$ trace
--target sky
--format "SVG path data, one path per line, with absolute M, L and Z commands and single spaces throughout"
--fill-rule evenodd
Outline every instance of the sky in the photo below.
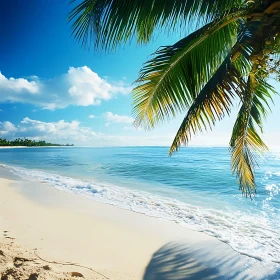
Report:
M 0 1 L 0 138 L 13 139 L 19 137 L 24 137 L 37 140 L 42 139 L 56 143 L 72 143 L 78 146 L 136 146 L 145 145 L 166 146 L 170 145 L 183 118 L 181 114 L 169 122 L 160 124 L 154 130 L 146 131 L 140 128 L 136 130 L 133 125 L 131 90 L 142 65 L 159 46 L 173 44 L 180 39 L 179 33 L 168 36 L 164 34 L 157 34 L 147 46 L 137 46 L 134 42 L 125 46 L 121 46 L 113 53 L 100 52 L 82 47 L 71 35 L 71 25 L 67 22 L 68 13 L 71 9 L 68 4 L 68 0 L 32 0 L 26 1 L 18 0 Z M 221 122 L 217 124 L 213 131 L 206 132 L 193 138 L 190 145 L 195 146 L 227 146 L 237 112 L 235 107 L 231 117 L 227 117 Z M 280 98 L 276 95 L 272 113 L 265 122 L 264 137 L 267 144 L 271 146 L 278 146 L 280 137 Z M 276 89 L 280 90 L 280 86 L 276 84 Z

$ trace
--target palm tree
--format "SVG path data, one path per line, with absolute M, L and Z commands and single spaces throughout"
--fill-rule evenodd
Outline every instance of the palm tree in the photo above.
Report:
M 232 171 L 237 174 L 240 188 L 243 194 L 251 196 L 256 190 L 254 171 L 258 158 L 267 148 L 261 137 L 263 121 L 270 109 L 269 105 L 276 91 L 269 83 L 269 78 L 278 78 L 279 70 L 280 38 L 280 1 L 261 0 L 158 0 L 84 0 L 74 7 L 70 14 L 74 36 L 84 44 L 92 41 L 97 49 L 115 50 L 119 43 L 127 43 L 136 38 L 139 45 L 149 42 L 154 32 L 184 32 L 189 31 L 187 36 L 170 46 L 163 46 L 155 52 L 150 60 L 146 62 L 140 71 L 136 86 L 133 90 L 133 112 L 135 116 L 135 125 L 150 129 L 158 123 L 174 117 L 179 113 L 185 112 L 185 116 L 170 149 L 170 155 L 182 145 L 188 145 L 192 136 L 205 129 L 212 129 L 216 121 L 230 114 L 233 106 L 239 103 L 239 112 L 233 128 L 230 144 Z

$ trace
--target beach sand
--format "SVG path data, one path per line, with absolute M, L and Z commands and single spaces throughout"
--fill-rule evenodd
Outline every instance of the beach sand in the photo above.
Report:
M 81 273 L 86 279 L 143 280 L 153 280 L 170 279 L 174 280 L 193 279 L 280 279 L 278 266 L 265 264 L 255 259 L 237 253 L 226 244 L 219 241 L 215 238 L 203 233 L 189 230 L 169 221 L 164 221 L 127 210 L 120 209 L 114 206 L 98 203 L 84 197 L 56 189 L 46 184 L 19 180 L 5 169 L 0 167 L 0 238 L 0 274 L 3 279 L 78 279 Z M 74 263 L 79 265 L 68 265 Z

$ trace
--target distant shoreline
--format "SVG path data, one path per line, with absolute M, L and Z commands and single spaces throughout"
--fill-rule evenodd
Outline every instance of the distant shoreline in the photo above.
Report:
M 25 148 L 28 146 L 0 146 L 0 149 L 4 149 L 15 148 Z
M 73 146 L 0 146 L 0 149 L 5 149 L 20 148 L 55 148 L 60 147 L 58 148 L 64 147 L 62 148 L 66 147 L 64 148 L 75 147 Z
M 18 138 L 14 140 L 9 140 L 0 138 L 0 147 L 43 147 L 62 146 L 74 146 L 74 144 L 72 144 L 66 143 L 68 144 L 51 143 L 44 140 L 31 140 L 27 138 Z

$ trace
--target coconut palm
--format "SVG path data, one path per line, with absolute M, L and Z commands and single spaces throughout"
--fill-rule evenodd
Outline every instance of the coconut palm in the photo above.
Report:
M 239 110 L 230 141 L 230 148 L 232 163 L 232 171 L 237 174 L 240 188 L 243 194 L 251 196 L 256 190 L 254 171 L 258 158 L 267 148 L 261 137 L 263 121 L 270 109 L 269 106 L 275 93 L 274 88 L 269 84 L 270 78 L 278 78 L 280 46 L 279 34 L 280 30 L 280 1 L 262 0 L 206 0 L 93 0 L 84 0 L 75 6 L 70 14 L 74 36 L 84 44 L 92 41 L 97 49 L 114 50 L 120 43 L 125 44 L 136 38 L 138 44 L 148 43 L 156 31 L 189 33 L 174 45 L 161 47 L 155 52 L 150 60 L 145 63 L 140 71 L 136 86 L 133 90 L 133 113 L 135 117 L 135 125 L 150 129 L 159 123 L 174 117 L 179 113 L 186 114 L 170 148 L 170 155 L 182 145 L 188 145 L 192 136 L 206 129 L 212 129 L 215 123 L 231 113 L 232 107 L 238 105 Z

